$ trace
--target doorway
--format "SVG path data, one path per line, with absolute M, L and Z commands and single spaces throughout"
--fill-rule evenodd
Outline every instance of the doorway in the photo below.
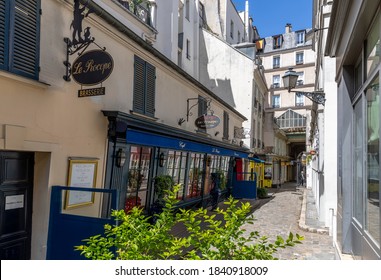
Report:
M 24 152 L 0 152 L 0 259 L 5 260 L 28 260 L 31 256 L 31 236 L 32 214 L 33 175 L 34 173 L 34 153 Z

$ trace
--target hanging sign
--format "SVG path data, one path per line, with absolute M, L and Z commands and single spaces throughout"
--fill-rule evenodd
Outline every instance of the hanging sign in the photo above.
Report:
M 113 60 L 110 54 L 102 50 L 92 50 L 84 53 L 75 60 L 72 65 L 71 73 L 73 78 L 78 84 L 85 85 L 95 85 L 100 83 L 107 79 L 110 75 L 113 69 Z
M 212 115 L 202 115 L 195 120 L 195 124 L 198 128 L 203 129 L 209 129 L 217 127 L 220 123 L 220 119 L 218 116 Z

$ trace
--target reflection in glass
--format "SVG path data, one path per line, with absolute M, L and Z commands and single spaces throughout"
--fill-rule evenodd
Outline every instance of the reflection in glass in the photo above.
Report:
M 363 147 L 363 108 L 363 103 L 361 98 L 360 101 L 356 103 L 354 111 L 354 144 L 353 142 L 354 150 L 354 159 L 353 188 L 353 215 L 356 220 L 361 224 L 363 224 L 363 217 L 362 213 L 363 205 Z
M 366 223 L 366 229 L 375 240 L 380 244 L 380 187 L 379 181 L 380 177 L 379 152 L 380 124 L 379 93 L 379 79 L 378 77 L 372 81 L 372 82 L 366 91 L 367 107 L 367 178 Z
M 367 38 L 366 51 L 366 58 L 367 58 L 366 62 L 367 66 L 366 67 L 367 75 L 373 70 L 376 68 L 379 63 L 380 39 L 380 26 L 379 28 L 380 22 L 380 18 L 379 14 L 378 14 L 376 19 L 369 34 Z
M 177 194 L 177 198 L 180 200 L 184 200 L 184 193 L 185 183 L 184 185 L 186 169 L 187 153 L 178 151 L 172 151 L 172 150 L 168 152 L 167 167 L 167 175 L 170 175 L 173 179 L 175 184 L 181 184 L 182 187 L 180 189 Z
M 127 212 L 133 208 L 131 207 L 138 206 L 145 207 L 147 194 L 149 173 L 150 173 L 151 148 L 134 146 L 131 146 L 128 179 L 127 193 L 126 196 L 125 209 Z

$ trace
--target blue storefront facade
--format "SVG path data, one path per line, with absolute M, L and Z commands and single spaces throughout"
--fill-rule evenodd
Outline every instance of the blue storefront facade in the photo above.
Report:
M 232 193 L 233 185 L 233 176 L 237 170 L 244 171 L 249 161 L 249 150 L 239 146 L 214 140 L 199 134 L 178 129 L 130 115 L 114 111 L 104 111 L 104 115 L 108 118 L 109 124 L 108 141 L 108 152 L 106 178 L 106 188 L 117 189 L 119 193 L 119 208 L 128 210 L 134 206 L 139 206 L 149 212 L 155 200 L 154 180 L 158 176 L 167 175 L 171 176 L 175 184 L 180 184 L 180 189 L 177 194 L 179 207 L 198 206 L 207 206 L 212 186 L 212 173 L 220 174 L 220 188 L 224 197 Z

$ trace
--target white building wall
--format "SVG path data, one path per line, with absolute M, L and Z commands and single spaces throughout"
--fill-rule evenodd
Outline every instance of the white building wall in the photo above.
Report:
M 254 61 L 214 35 L 203 29 L 202 35 L 205 46 L 205 53 L 201 55 L 200 76 L 200 81 L 233 107 L 249 119 L 243 123 L 244 129 L 251 130 L 252 103 L 253 89 L 254 89 L 253 82 Z M 250 148 L 250 139 L 243 139 L 245 144 Z

